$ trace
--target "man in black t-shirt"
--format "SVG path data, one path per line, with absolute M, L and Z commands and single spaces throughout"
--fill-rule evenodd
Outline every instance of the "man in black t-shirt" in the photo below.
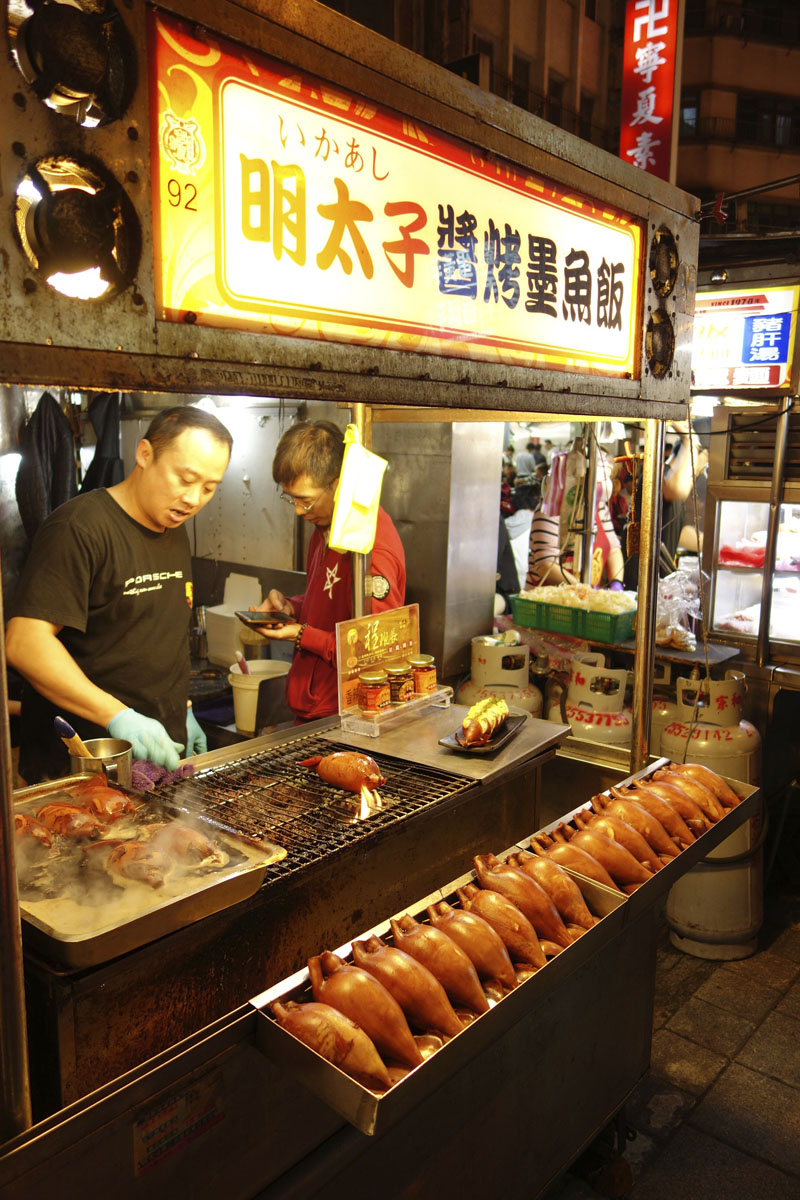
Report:
M 211 499 L 227 467 L 233 439 L 214 416 L 189 406 L 162 411 L 152 422 L 137 448 L 134 469 L 121 483 L 81 495 L 56 509 L 39 529 L 18 587 L 6 636 L 6 659 L 25 678 L 20 731 L 20 774 L 29 784 L 68 772 L 67 752 L 54 730 L 53 715 L 63 715 L 84 739 L 109 735 L 132 742 L 134 756 L 174 770 L 185 747 L 188 755 L 205 751 L 205 739 L 187 703 L 189 676 L 188 628 L 193 604 L 190 548 L 184 524 Z

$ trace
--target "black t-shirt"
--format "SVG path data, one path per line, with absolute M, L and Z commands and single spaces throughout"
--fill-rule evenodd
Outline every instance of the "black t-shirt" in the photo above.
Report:
M 56 509 L 38 531 L 16 593 L 12 615 L 43 620 L 64 626 L 58 637 L 91 681 L 140 713 L 159 720 L 176 742 L 185 743 L 189 666 L 188 631 L 193 598 L 189 541 L 184 527 L 157 534 L 134 521 L 104 489 L 84 494 Z M 58 709 L 27 684 L 23 690 L 19 772 L 29 783 L 68 772 L 68 755 L 52 724 Z M 71 713 L 60 712 L 84 738 L 108 736 L 106 730 Z

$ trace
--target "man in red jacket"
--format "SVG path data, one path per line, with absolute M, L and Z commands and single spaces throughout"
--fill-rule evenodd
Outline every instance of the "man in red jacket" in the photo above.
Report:
M 338 713 L 338 695 L 335 627 L 338 622 L 352 618 L 352 555 L 330 549 L 328 539 L 344 451 L 343 431 L 330 421 L 301 422 L 291 427 L 280 439 L 273 462 L 273 476 L 287 502 L 293 504 L 295 511 L 314 527 L 308 551 L 306 592 L 289 598 L 273 588 L 259 607 L 261 611 L 278 611 L 294 619 L 280 628 L 258 627 L 269 639 L 294 641 L 295 651 L 287 679 L 286 700 L 298 721 L 308 721 Z M 403 545 L 389 516 L 381 507 L 378 517 L 376 535 L 368 570 L 372 578 L 372 612 L 378 612 L 405 604 L 405 559 Z

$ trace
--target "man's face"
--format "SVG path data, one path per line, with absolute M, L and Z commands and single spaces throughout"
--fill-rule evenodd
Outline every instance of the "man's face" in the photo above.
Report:
M 333 515 L 335 495 L 339 477 L 326 486 L 318 485 L 309 475 L 300 475 L 283 489 L 283 494 L 291 498 L 294 503 L 295 513 L 310 523 L 321 529 L 329 529 Z
M 204 429 L 187 429 L 166 445 L 156 457 L 150 442 L 144 439 L 137 446 L 136 461 L 141 470 L 137 483 L 136 495 L 140 511 L 139 520 L 147 527 L 159 532 L 177 528 L 197 513 L 212 497 L 226 470 L 229 459 L 229 447 Z

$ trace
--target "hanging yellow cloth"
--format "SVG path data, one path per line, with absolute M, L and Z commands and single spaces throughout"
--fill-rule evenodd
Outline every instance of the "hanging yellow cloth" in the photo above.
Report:
M 329 536 L 329 544 L 334 550 L 369 554 L 374 544 L 383 475 L 388 465 L 386 460 L 368 450 L 362 445 L 355 424 L 348 424 L 344 433 L 345 448 L 340 478 L 335 497 L 334 509 Z

